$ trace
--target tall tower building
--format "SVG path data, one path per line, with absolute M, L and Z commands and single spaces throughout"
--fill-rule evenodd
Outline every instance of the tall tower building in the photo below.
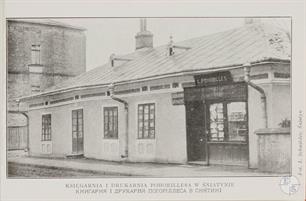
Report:
M 7 97 L 8 105 L 7 109 L 9 112 L 7 118 L 8 133 L 17 127 L 22 127 L 26 125 L 26 118 L 22 115 L 15 112 L 19 110 L 17 102 L 14 99 L 36 93 L 38 93 L 43 90 L 67 79 L 78 75 L 86 71 L 86 43 L 85 28 L 77 27 L 51 20 L 24 20 L 26 19 L 15 20 L 11 19 L 7 21 Z

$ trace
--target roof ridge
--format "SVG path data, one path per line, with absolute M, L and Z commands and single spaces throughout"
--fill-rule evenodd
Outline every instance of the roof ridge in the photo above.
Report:
M 256 23 L 237 27 L 224 31 L 187 39 L 174 44 L 180 44 L 191 45 L 191 49 L 168 57 L 164 53 L 167 44 L 161 45 L 141 51 L 136 51 L 117 56 L 124 57 L 132 57 L 133 60 L 116 67 L 111 67 L 109 62 L 85 72 L 77 76 L 45 90 L 44 93 L 48 92 L 73 88 L 84 86 L 102 85 L 112 82 L 122 82 L 128 80 L 134 80 L 143 79 L 149 77 L 202 69 L 203 70 L 225 66 L 238 65 L 248 62 L 252 62 L 263 61 L 264 59 L 273 58 L 281 60 L 290 61 L 290 57 L 286 58 L 286 54 L 290 54 L 289 50 L 286 46 L 288 42 L 283 34 L 278 35 L 284 40 L 284 49 L 281 49 L 283 44 L 278 44 L 277 39 L 274 45 L 268 45 L 269 36 L 267 33 L 279 32 L 284 33 L 284 30 L 272 25 L 266 25 L 263 23 Z M 281 50 L 270 50 L 277 49 L 278 48 Z
M 62 27 L 66 28 L 79 30 L 83 31 L 87 30 L 84 27 L 71 25 L 70 24 L 55 20 L 48 18 L 14 18 L 8 18 L 7 21 L 21 22 L 35 24 L 39 24 L 49 26 L 55 26 Z

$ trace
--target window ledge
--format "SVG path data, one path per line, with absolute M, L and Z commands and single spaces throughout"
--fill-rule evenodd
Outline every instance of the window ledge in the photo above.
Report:
M 118 141 L 120 139 L 118 138 L 102 138 L 103 141 Z
M 157 139 L 155 138 L 137 138 L 137 140 L 152 140 L 152 141 Z

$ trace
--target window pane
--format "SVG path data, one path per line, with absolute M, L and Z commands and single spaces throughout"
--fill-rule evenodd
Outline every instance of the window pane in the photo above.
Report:
M 223 108 L 223 103 L 217 103 L 215 104 L 211 104 L 209 108 L 210 116 L 210 140 L 213 141 L 224 141 L 224 127 Z
M 83 136 L 83 132 L 82 131 L 78 131 L 78 138 L 82 138 Z
M 247 122 L 246 103 L 244 102 L 232 102 L 227 105 L 228 120 L 228 124 L 229 140 L 232 141 L 246 141 L 248 133 L 247 128 Z
M 78 132 L 82 132 L 83 130 L 83 125 L 82 124 L 78 124 L 77 128 L 78 126 Z
M 150 138 L 154 138 L 155 136 L 155 131 L 154 130 L 150 130 L 149 136 Z
M 144 113 L 147 114 L 148 114 L 149 110 L 149 106 L 147 105 L 145 105 L 144 108 Z
M 71 132 L 73 133 L 73 138 L 77 138 L 77 132 L 75 131 Z
M 153 128 L 154 128 L 154 120 L 152 120 L 154 119 L 150 120 L 150 127 Z
M 149 131 L 146 127 L 144 130 L 143 138 L 148 138 L 149 134 Z
M 79 110 L 78 113 L 78 118 L 81 119 L 83 118 L 83 114 L 82 110 Z

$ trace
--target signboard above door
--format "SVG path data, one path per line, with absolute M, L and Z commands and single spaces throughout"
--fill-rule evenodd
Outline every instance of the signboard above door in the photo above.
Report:
M 223 72 L 218 72 L 207 74 L 195 75 L 194 77 L 195 81 L 195 85 L 197 86 L 201 86 L 218 85 L 230 83 L 233 81 L 231 74 L 229 71 L 225 71 Z

